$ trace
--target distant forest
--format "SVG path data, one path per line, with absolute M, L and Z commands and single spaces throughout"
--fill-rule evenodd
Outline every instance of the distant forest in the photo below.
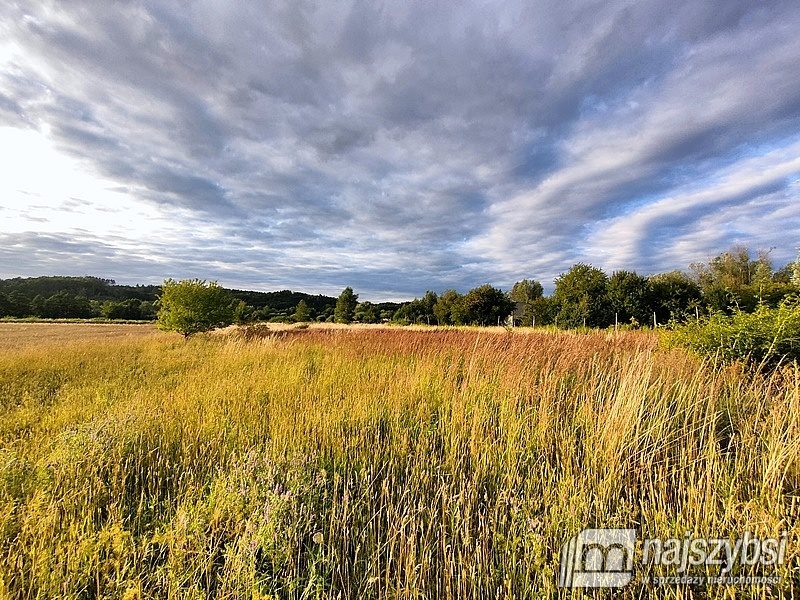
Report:
M 114 280 L 90 276 L 76 277 L 53 276 L 47 277 L 0 279 L 0 317 L 24 318 L 69 319 L 155 320 L 158 308 L 158 298 L 162 287 L 158 285 L 117 285 Z M 325 320 L 332 319 L 337 298 L 286 290 L 271 292 L 263 292 L 232 289 L 227 291 L 241 303 L 249 320 L 276 321 L 290 321 L 300 301 L 304 302 L 314 320 Z M 375 303 L 382 314 L 392 316 L 402 303 Z
M 477 287 L 464 294 L 451 289 L 440 293 L 429 291 L 422 297 L 408 302 L 359 302 L 350 287 L 340 297 L 340 312 L 336 312 L 337 298 L 286 290 L 271 292 L 228 290 L 237 304 L 237 322 L 265 321 L 270 322 L 314 321 L 419 323 L 447 325 L 494 325 L 513 320 L 514 325 L 555 325 L 561 327 L 649 326 L 683 321 L 717 313 L 752 312 L 759 304 L 772 307 L 800 293 L 800 259 L 776 269 L 765 251 L 753 256 L 747 248 L 737 247 L 718 255 L 707 263 L 694 263 L 686 270 L 643 276 L 628 270 L 615 271 L 610 276 L 592 265 L 579 263 L 555 279 L 554 293 L 547 297 L 539 280 L 526 279 L 516 283 L 510 291 L 504 292 L 488 284 Z M 151 320 L 156 318 L 161 285 L 117 285 L 114 280 L 86 276 L 18 278 L 0 280 L 0 318 Z M 341 309 L 348 294 L 352 304 L 348 310 Z

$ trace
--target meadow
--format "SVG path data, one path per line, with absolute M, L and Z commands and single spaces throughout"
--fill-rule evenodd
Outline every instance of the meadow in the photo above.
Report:
M 245 336 L 240 330 L 184 339 L 146 327 L 113 332 L 99 325 L 0 325 L 0 598 L 347 598 L 436 599 L 580 597 L 582 592 L 557 589 L 560 545 L 584 527 L 634 527 L 645 537 L 737 536 L 746 531 L 766 537 L 788 532 L 788 550 L 778 586 L 653 587 L 636 583 L 617 593 L 621 597 L 729 598 L 789 596 L 799 587 L 800 373 L 793 363 L 766 373 L 750 373 L 735 364 L 718 368 L 680 349 L 664 349 L 654 333 L 512 331 L 459 328 L 289 328 Z

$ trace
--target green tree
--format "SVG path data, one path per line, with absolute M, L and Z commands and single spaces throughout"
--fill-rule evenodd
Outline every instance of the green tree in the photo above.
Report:
M 434 315 L 439 325 L 451 325 L 464 324 L 459 320 L 460 306 L 462 300 L 462 296 L 454 290 L 450 289 L 444 291 L 438 298 L 436 303 L 433 308 Z
M 427 291 L 424 297 L 420 299 L 416 298 L 412 301 L 404 304 L 394 314 L 393 320 L 400 322 L 418 324 L 416 323 L 428 324 L 438 321 L 434 309 L 438 301 L 438 297 L 436 293 L 432 291 Z
M 296 322 L 307 322 L 311 320 L 311 312 L 307 304 L 304 300 L 300 300 L 297 305 L 294 313 L 292 318 Z
M 215 282 L 207 282 L 199 279 L 176 281 L 167 278 L 162 287 L 157 324 L 160 330 L 175 331 L 187 338 L 196 333 L 205 332 L 216 328 L 225 327 L 233 323 L 235 315 L 235 306 L 233 297 Z
M 539 281 L 525 279 L 516 283 L 515 283 L 509 295 L 510 299 L 515 302 L 519 302 L 528 303 L 533 301 L 538 298 L 543 296 L 543 287 Z
M 610 311 L 607 294 L 608 278 L 602 270 L 584 263 L 578 263 L 555 280 L 555 290 L 553 296 L 559 307 L 558 318 L 558 325 L 568 327 L 577 327 L 585 325 L 591 327 L 606 327 L 610 321 L 609 315 Z
M 528 324 L 527 318 L 530 319 L 529 324 L 539 326 L 550 325 L 554 323 L 558 312 L 558 304 L 553 298 L 542 296 L 535 299 L 529 303 L 525 324 Z
M 334 312 L 334 318 L 336 323 L 351 323 L 354 318 L 355 312 L 358 302 L 358 295 L 354 293 L 353 289 L 348 286 L 341 293 L 337 300 Z
M 238 325 L 243 325 L 254 322 L 256 316 L 256 309 L 242 300 L 237 300 L 233 299 L 233 322 Z
M 676 321 L 684 321 L 694 316 L 702 303 L 703 297 L 700 287 L 685 274 L 679 271 L 675 271 L 652 276 L 648 280 L 651 298 L 650 308 L 656 313 L 658 323 L 665 323 L 671 320 Z
M 355 320 L 361 323 L 376 323 L 379 319 L 378 311 L 375 305 L 372 302 L 366 301 L 358 304 L 355 313 Z
M 29 299 L 19 292 L 17 291 L 13 291 L 8 294 L 8 298 L 10 305 L 9 315 L 15 317 L 25 317 L 34 314 Z
M 12 316 L 13 311 L 12 304 L 8 297 L 4 293 L 0 292 L 0 317 Z
M 749 249 L 743 246 L 737 246 L 711 259 L 708 263 L 696 263 L 690 266 L 695 275 L 695 282 L 700 286 L 705 302 L 712 312 L 723 311 L 729 313 L 735 309 L 739 310 L 752 311 L 764 294 L 771 296 L 771 286 L 765 288 L 765 279 L 772 276 L 772 267 L 766 253 L 761 252 L 756 260 L 752 259 Z
M 42 302 L 39 316 L 47 318 L 89 318 L 94 316 L 91 304 L 85 297 L 79 296 L 75 296 L 67 292 L 62 291 L 52 295 Z
M 41 295 L 37 295 L 30 301 L 29 310 L 29 314 L 33 316 L 40 317 L 45 317 L 45 299 Z
M 256 310 L 254 314 L 254 320 L 259 321 L 269 321 L 274 315 L 272 310 L 269 306 L 265 306 L 261 308 Z
M 434 309 L 438 301 L 438 296 L 435 292 L 428 290 L 422 299 L 423 313 L 421 316 L 420 322 L 423 318 L 428 325 L 436 321 L 436 317 Z
M 704 289 L 716 285 L 735 292 L 750 284 L 754 265 L 748 248 L 741 246 L 737 246 L 715 257 L 708 263 L 694 263 L 690 268 L 695 272 L 698 284 Z
M 107 319 L 118 319 L 137 320 L 142 318 L 142 313 L 141 308 L 142 302 L 136 299 L 127 299 L 129 300 L 117 301 L 109 300 L 102 303 L 100 307 L 100 314 Z
M 141 319 L 146 320 L 155 320 L 157 316 L 157 309 L 154 302 L 148 301 L 141 301 L 140 305 L 140 309 Z
M 513 288 L 509 294 L 509 298 L 515 303 L 523 305 L 523 311 L 520 323 L 524 326 L 531 326 L 535 320 L 533 305 L 538 299 L 543 297 L 543 287 L 539 281 L 525 279 L 514 284 Z
M 608 287 L 608 298 L 611 309 L 621 323 L 635 322 L 641 324 L 646 324 L 651 317 L 650 304 L 650 290 L 647 279 L 632 271 L 617 271 L 609 278 Z
M 793 292 L 791 282 L 781 282 L 779 273 L 775 271 L 768 252 L 760 251 L 757 258 L 753 264 L 753 269 L 749 295 L 756 301 L 747 308 L 755 310 L 757 304 L 772 307 L 778 307 L 783 300 Z
M 499 321 L 504 321 L 512 311 L 514 304 L 504 292 L 486 283 L 469 291 L 463 298 L 461 305 L 461 310 L 457 317 L 459 321 L 467 324 L 494 325 Z

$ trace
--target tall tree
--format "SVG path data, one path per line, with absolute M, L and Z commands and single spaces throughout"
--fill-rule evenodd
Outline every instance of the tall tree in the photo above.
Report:
M 233 322 L 238 325 L 244 325 L 255 321 L 256 317 L 256 309 L 242 300 L 236 301 L 234 297 L 233 302 L 234 311 Z
M 608 282 L 608 297 L 610 308 L 619 320 L 620 324 L 633 322 L 645 325 L 650 317 L 649 302 L 649 289 L 647 279 L 632 271 L 618 271 L 613 273 Z
M 136 299 L 130 299 L 121 301 L 107 300 L 101 304 L 100 309 L 102 316 L 108 319 L 119 319 L 136 320 L 142 318 L 141 306 L 142 302 Z
M 30 302 L 29 307 L 29 311 L 30 315 L 38 317 L 45 317 L 45 299 L 40 295 L 36 295 Z
M 431 324 L 437 322 L 435 307 L 438 301 L 438 297 L 436 293 L 432 291 L 427 291 L 423 298 L 417 298 L 400 306 L 393 316 L 393 320 L 397 322 L 409 324 Z
M 422 304 L 424 313 L 422 316 L 425 320 L 427 324 L 436 323 L 436 318 L 434 310 L 438 300 L 438 296 L 435 292 L 428 290 L 422 299 Z
M 671 320 L 682 321 L 694 316 L 702 303 L 703 297 L 700 287 L 685 274 L 679 271 L 674 271 L 653 276 L 648 279 L 651 297 L 651 308 L 656 314 L 658 323 L 665 323 Z
M 584 325 L 591 327 L 605 327 L 611 323 L 610 312 L 607 294 L 608 278 L 602 270 L 585 263 L 578 263 L 555 280 L 555 290 L 552 298 L 559 304 L 558 322 L 559 326 L 576 327 Z
M 377 323 L 379 319 L 379 314 L 376 306 L 372 302 L 366 301 L 358 304 L 355 311 L 355 320 L 361 323 Z
M 187 338 L 194 334 L 230 325 L 233 321 L 235 310 L 233 297 L 216 283 L 197 279 L 177 281 L 166 279 L 162 287 L 157 326 L 164 331 L 175 331 Z
M 40 312 L 40 316 L 48 318 L 89 318 L 94 316 L 93 310 L 91 304 L 85 297 L 72 295 L 68 292 L 58 292 L 44 300 Z
M 516 283 L 515 283 L 509 295 L 510 299 L 515 302 L 521 302 L 528 303 L 538 298 L 543 296 L 543 287 L 539 281 L 524 279 Z
M 334 318 L 337 323 L 351 323 L 353 320 L 358 301 L 358 295 L 354 293 L 352 287 L 347 286 L 341 293 L 337 300 L 334 312 Z
M 0 292 L 0 317 L 12 316 L 13 310 L 12 304 L 8 297 L 4 293 Z
M 539 281 L 525 279 L 514 284 L 513 288 L 509 294 L 509 298 L 515 303 L 523 305 L 522 321 L 522 325 L 527 326 L 532 325 L 535 319 L 535 313 L 534 304 L 539 304 L 539 310 L 541 310 L 541 303 L 536 302 L 543 297 L 543 287 Z
M 23 317 L 30 316 L 34 314 L 31 304 L 28 298 L 18 291 L 13 291 L 8 294 L 8 299 L 10 304 L 9 309 L 10 310 L 9 315 L 16 317 Z
M 295 311 L 293 315 L 293 320 L 296 322 L 307 322 L 311 320 L 311 313 L 309 308 L 305 300 L 300 300 L 297 305 Z
M 541 296 L 530 303 L 528 309 L 528 313 L 525 318 L 531 320 L 524 323 L 539 326 L 550 325 L 555 322 L 559 307 L 556 301 L 552 297 Z
M 505 293 L 489 284 L 485 284 L 471 290 L 464 296 L 460 307 L 463 312 L 458 317 L 463 323 L 481 325 L 494 325 L 506 319 L 513 309 L 513 303 Z
M 434 315 L 439 325 L 451 325 L 464 324 L 460 319 L 460 304 L 462 301 L 462 296 L 454 290 L 448 289 L 443 292 L 439 297 L 433 309 Z
M 724 311 L 728 312 L 737 307 L 747 310 L 752 310 L 758 302 L 758 289 L 753 287 L 753 280 L 757 270 L 758 261 L 751 258 L 749 249 L 743 246 L 737 246 L 715 257 L 707 263 L 693 263 L 691 268 L 695 275 L 695 280 L 702 290 L 705 302 L 713 312 Z

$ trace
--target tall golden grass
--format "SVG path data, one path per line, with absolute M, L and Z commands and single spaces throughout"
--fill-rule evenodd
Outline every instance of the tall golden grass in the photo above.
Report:
M 626 588 L 621 596 L 712 597 L 791 595 L 797 581 L 800 482 L 800 374 L 794 365 L 768 375 L 749 375 L 732 367 L 716 371 L 679 350 L 662 350 L 650 334 L 489 333 L 476 330 L 305 330 L 250 339 L 237 335 L 199 337 L 188 342 L 168 336 L 94 340 L 0 351 L 0 593 L 12 598 L 541 598 L 573 595 L 556 587 L 560 544 L 584 527 L 637 527 L 643 536 L 736 536 L 748 531 L 764 536 L 789 531 L 789 550 L 778 588 Z

